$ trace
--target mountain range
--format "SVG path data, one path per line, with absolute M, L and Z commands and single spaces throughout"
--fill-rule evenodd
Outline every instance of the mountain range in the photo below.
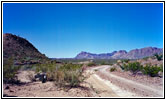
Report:
M 112 53 L 108 53 L 96 54 L 83 51 L 76 56 L 75 59 L 137 59 L 146 57 L 151 56 L 153 56 L 155 54 L 160 54 L 164 51 L 163 50 L 162 48 L 150 47 L 147 47 L 139 49 L 134 49 L 128 52 L 125 50 L 113 51 Z
M 4 60 L 9 58 L 14 57 L 15 60 L 21 60 L 23 62 L 29 59 L 35 59 L 40 60 L 40 61 L 44 59 L 48 59 L 45 55 L 40 53 L 29 41 L 24 38 L 11 34 L 7 33 L 5 34 L 3 34 L 3 58 Z M 114 51 L 110 53 L 106 53 L 96 54 L 83 51 L 83 52 L 80 53 L 75 57 L 71 59 L 136 59 L 143 58 L 148 56 L 152 56 L 157 53 L 157 54 L 161 54 L 163 51 L 163 49 L 162 48 L 150 47 L 145 47 L 147 48 L 135 49 L 134 49 L 128 52 L 125 50 Z

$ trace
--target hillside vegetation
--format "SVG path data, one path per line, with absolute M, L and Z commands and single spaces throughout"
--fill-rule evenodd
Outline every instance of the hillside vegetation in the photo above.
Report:
M 123 71 L 129 71 L 134 75 L 135 75 L 139 72 L 140 72 L 145 75 L 150 75 L 148 76 L 154 77 L 158 76 L 162 77 L 162 74 L 159 74 L 163 72 L 163 67 L 162 54 L 155 54 L 154 56 L 148 57 L 141 59 L 133 61 L 127 60 L 120 60 L 117 62 L 117 66 L 119 67 L 115 67 L 113 68 L 117 68 L 121 67 L 119 68 Z M 114 66 L 116 66 L 115 64 Z M 111 68 L 110 70 L 112 70 Z
M 3 34 L 3 60 L 5 61 L 10 58 L 13 58 L 14 59 L 14 63 L 19 65 L 28 64 L 33 64 L 41 62 L 48 59 L 45 55 L 40 53 L 30 42 L 23 38 L 12 34 L 6 33 L 7 34 Z

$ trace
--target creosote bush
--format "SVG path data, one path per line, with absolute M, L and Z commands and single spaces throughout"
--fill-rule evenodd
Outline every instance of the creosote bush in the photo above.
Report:
M 17 83 L 16 84 L 20 81 L 18 81 L 16 75 L 18 71 L 20 68 L 20 66 L 14 66 L 14 62 L 13 58 L 9 58 L 9 59 L 4 60 L 3 71 L 3 82 L 6 83 L 13 83 L 11 84 L 15 83 L 13 84 Z
M 59 66 L 55 63 L 49 63 L 45 64 L 42 64 L 38 66 L 40 67 L 36 69 L 36 72 L 45 72 L 47 75 L 47 80 L 50 81 L 54 81 L 55 85 L 59 86 L 60 87 L 67 87 L 65 86 L 72 87 L 76 87 L 80 85 L 80 83 L 82 83 L 83 82 L 85 78 L 82 73 L 83 73 L 82 64 L 74 64 L 68 63 L 70 64 L 59 65 Z
M 75 87 L 79 86 L 81 82 L 82 83 L 83 82 L 85 78 L 82 74 L 83 72 L 82 67 L 82 63 L 81 65 L 79 64 L 66 64 L 62 66 L 58 69 L 58 74 L 55 75 L 55 81 L 56 79 L 55 83 L 56 81 L 60 86 L 64 86 Z
M 141 63 L 137 62 L 130 62 L 132 63 L 124 64 L 122 65 L 124 66 L 120 66 L 122 70 L 127 71 L 129 71 L 133 73 L 134 74 L 138 73 L 137 72 L 142 70 L 143 66 L 139 64 Z
M 152 77 L 158 76 L 158 74 L 160 71 L 163 72 L 163 68 L 162 63 L 159 67 L 157 66 L 146 65 L 144 68 L 139 62 L 132 62 L 134 63 L 123 64 L 123 66 L 120 66 L 122 70 L 126 71 L 130 71 L 134 74 L 135 74 L 139 71 L 141 71 L 143 74 L 148 75 Z
M 161 71 L 161 68 L 157 66 L 153 66 L 147 65 L 143 68 L 142 72 L 146 75 L 150 75 L 152 77 L 158 76 L 159 71 Z
M 114 67 L 112 67 L 111 69 L 110 67 L 110 72 L 112 72 L 118 70 Z
M 130 71 L 134 74 L 138 73 L 137 72 L 142 70 L 143 66 L 138 62 L 132 62 L 134 63 L 129 63 L 128 66 L 129 71 Z
M 163 56 L 164 55 L 155 54 L 154 56 L 156 57 L 158 61 L 162 60 Z
M 89 62 L 87 66 L 92 67 L 92 66 L 96 66 L 97 65 L 93 62 L 90 62 L 90 64 Z
M 121 61 L 127 63 L 131 60 L 128 59 L 124 59 Z

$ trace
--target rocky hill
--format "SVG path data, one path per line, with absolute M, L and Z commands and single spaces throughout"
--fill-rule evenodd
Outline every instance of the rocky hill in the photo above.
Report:
M 147 48 L 135 49 L 128 52 L 124 50 L 116 51 L 115 51 L 111 53 L 95 54 L 86 52 L 82 52 L 78 54 L 75 58 L 78 59 L 137 59 L 146 57 L 151 56 L 152 56 L 157 53 L 158 54 L 162 53 L 163 51 L 163 49 L 162 48 L 150 47 L 145 47 Z
M 152 56 L 157 53 L 158 54 L 162 53 L 163 51 L 163 49 L 162 48 L 150 47 L 145 47 L 147 48 L 135 49 L 130 51 L 125 55 L 122 56 L 122 58 L 132 59 L 136 59 L 141 58 Z
M 28 61 L 28 60 L 32 60 L 30 61 L 34 60 L 38 61 L 43 59 L 47 59 L 47 57 L 43 54 L 42 54 L 27 40 L 23 38 L 12 34 L 6 33 L 7 34 L 3 34 L 3 59 L 5 60 L 9 58 L 14 58 L 15 60 L 15 61 L 24 63 Z

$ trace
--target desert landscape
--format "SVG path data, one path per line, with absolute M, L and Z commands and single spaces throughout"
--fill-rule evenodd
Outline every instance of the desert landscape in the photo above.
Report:
M 131 50 L 128 54 L 127 52 L 115 51 L 114 53 L 106 54 L 94 54 L 83 52 L 79 53 L 75 58 L 67 59 L 50 59 L 45 56 L 38 51 L 33 45 L 26 40 L 22 38 L 15 35 L 9 34 L 3 34 L 4 60 L 4 64 L 7 64 L 3 68 L 4 75 L 3 94 L 4 97 L 8 96 L 29 97 L 163 97 L 163 66 L 162 49 L 158 48 L 150 47 L 135 50 Z M 47 78 L 46 82 L 43 82 L 43 79 L 37 79 L 34 75 L 46 73 Z M 121 58 L 125 55 L 131 56 L 129 59 Z M 149 56 L 141 56 L 147 54 Z M 111 60 L 112 56 L 115 60 Z M 17 58 L 12 59 L 13 56 Z M 13 69 L 10 67 L 16 67 Z M 130 59 L 135 58 L 136 59 Z
M 124 99 L 129 98 L 165 98 L 165 82 L 165 59 L 164 34 L 164 19 L 163 15 L 165 2 L 161 1 L 149 2 L 113 2 L 74 2 L 50 2 L 21 2 L 17 1 L 13 3 L 12 1 L 7 2 L 3 1 L 1 7 L 3 12 L 2 25 L 2 31 L 1 35 L 2 39 L 2 44 L 1 48 L 2 52 L 1 80 L 2 86 L 2 91 L 1 98 L 30 98 L 34 99 L 41 98 L 74 98 L 78 99 L 83 98 L 97 98 L 101 99 L 108 98 L 120 98 Z

